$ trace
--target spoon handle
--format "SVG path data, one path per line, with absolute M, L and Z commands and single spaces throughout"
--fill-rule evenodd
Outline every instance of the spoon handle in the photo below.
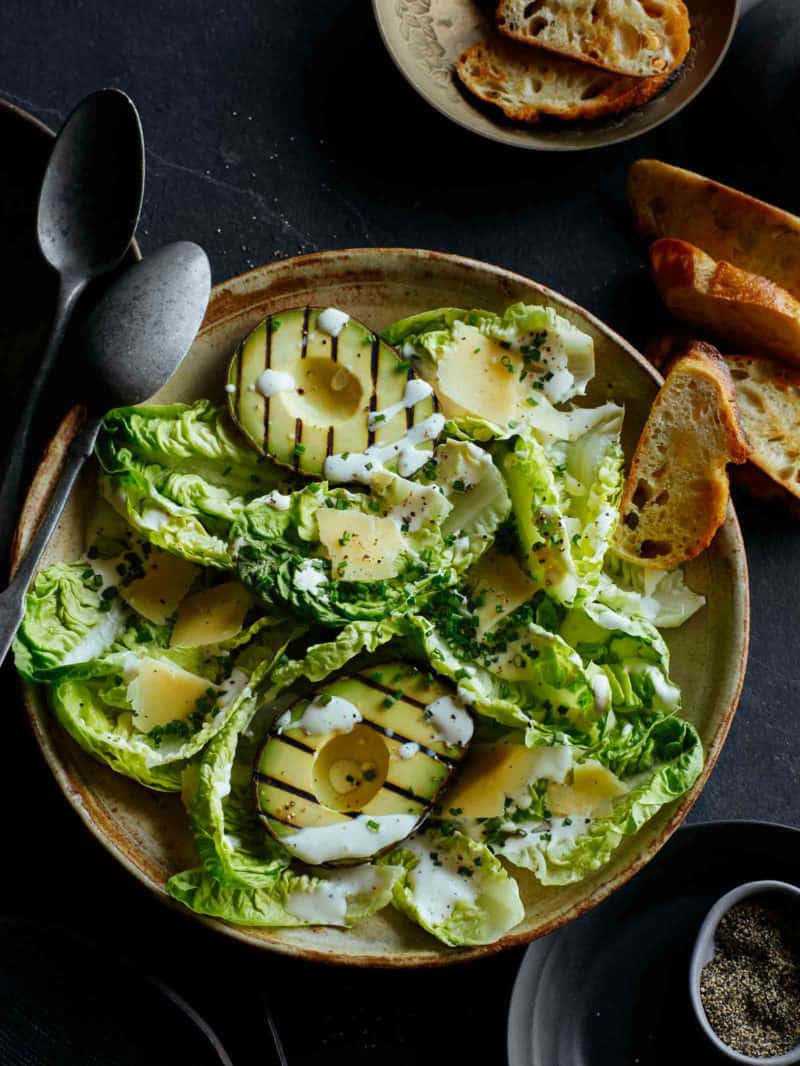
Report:
M 30 455 L 33 423 L 39 407 L 45 385 L 49 378 L 59 350 L 62 345 L 74 307 L 86 284 L 83 279 L 76 280 L 62 277 L 59 288 L 57 304 L 48 344 L 42 356 L 20 412 L 13 445 L 10 449 L 0 485 L 0 549 L 3 561 L 7 561 L 23 500 L 24 480 Z
M 24 614 L 25 595 L 46 546 L 58 522 L 74 484 L 85 462 L 92 454 L 102 420 L 99 416 L 89 414 L 82 428 L 70 446 L 67 457 L 49 503 L 47 511 L 38 527 L 25 556 L 6 590 L 0 594 L 0 666 L 5 659 Z

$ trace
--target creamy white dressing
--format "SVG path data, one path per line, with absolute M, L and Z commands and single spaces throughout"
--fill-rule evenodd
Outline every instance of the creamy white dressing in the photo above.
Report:
M 415 756 L 420 750 L 420 744 L 410 741 L 403 744 L 397 749 L 396 754 L 397 757 L 403 760 L 409 759 Z
M 431 515 L 441 513 L 442 502 L 437 487 L 432 486 L 414 486 L 402 503 L 389 509 L 385 514 L 404 532 L 416 532 L 431 520 Z
M 370 865 L 364 865 L 345 870 L 332 872 L 319 879 L 313 887 L 305 891 L 297 889 L 287 895 L 286 910 L 292 915 L 311 924 L 345 925 L 349 901 L 354 896 L 372 896 L 382 885 L 381 871 Z
M 279 733 L 290 724 L 293 729 L 300 729 L 307 735 L 318 735 L 334 732 L 346 733 L 351 732 L 355 725 L 362 721 L 362 713 L 349 701 L 337 696 L 329 696 L 326 703 L 324 695 L 307 705 L 300 719 L 292 724 L 290 711 L 279 718 Z
M 653 664 L 635 663 L 631 668 L 631 673 L 647 676 L 652 684 L 656 695 L 665 705 L 669 709 L 677 708 L 680 698 L 680 689 L 668 681 L 660 669 Z
M 287 511 L 291 505 L 291 496 L 281 493 L 277 490 L 273 490 L 260 498 L 257 502 L 266 504 L 276 510 L 281 511 Z
M 143 528 L 157 532 L 170 521 L 171 517 L 168 513 L 156 508 L 151 508 L 146 510 L 139 516 L 138 523 Z
M 294 586 L 301 591 L 312 592 L 328 582 L 328 578 L 323 570 L 317 566 L 310 560 L 306 560 L 298 569 L 295 573 L 293 580 Z
M 416 356 L 416 350 L 414 345 L 409 341 L 405 341 L 401 350 L 401 353 L 405 359 L 409 359 Z
M 557 404 L 568 400 L 574 394 L 575 378 L 567 368 L 559 368 L 551 371 L 553 376 L 543 381 L 543 391 L 551 403 Z
M 354 818 L 328 826 L 302 828 L 292 833 L 281 836 L 281 843 L 294 855 L 302 861 L 312 865 L 339 860 L 367 858 L 403 839 L 411 833 L 418 820 L 417 815 L 385 815 L 371 817 L 361 814 Z
M 319 329 L 333 337 L 338 337 L 341 331 L 350 319 L 350 315 L 334 307 L 329 307 L 320 312 L 317 319 L 317 325 Z
M 591 817 L 574 815 L 570 817 L 554 817 L 548 821 L 540 823 L 528 829 L 523 833 L 519 833 L 519 825 L 509 825 L 512 833 L 497 850 L 499 854 L 515 865 L 530 868 L 530 861 L 527 855 L 528 849 L 540 847 L 552 848 L 560 852 L 569 847 L 590 828 L 592 821 Z
M 286 372 L 267 368 L 260 374 L 256 382 L 257 389 L 265 398 L 269 398 L 276 394 L 284 392 L 292 392 L 296 390 L 296 383 L 292 375 Z
M 611 685 L 605 673 L 599 672 L 592 677 L 591 682 L 594 697 L 595 709 L 598 714 L 603 714 L 607 709 L 611 701 Z
M 249 675 L 238 667 L 235 667 L 227 679 L 220 686 L 220 695 L 218 701 L 218 708 L 223 709 L 227 707 L 245 691 L 249 680 Z
M 443 415 L 436 413 L 414 426 L 398 441 L 388 444 L 374 444 L 361 453 L 342 453 L 327 457 L 324 467 L 324 477 L 332 483 L 357 482 L 368 484 L 377 471 L 385 469 L 385 464 L 397 458 L 399 475 L 409 477 L 423 466 L 430 457 L 429 453 L 418 448 L 419 444 L 437 438 L 444 428 L 445 420 Z
M 431 858 L 431 850 L 436 851 L 435 846 L 428 847 L 423 837 L 407 841 L 403 849 L 412 852 L 418 861 L 416 866 L 408 875 L 408 880 L 414 894 L 414 903 L 421 919 L 428 926 L 435 927 L 446 921 L 459 904 L 475 906 L 480 890 L 480 876 L 468 878 L 461 875 L 447 865 L 440 854 L 439 865 Z
M 229 394 L 234 394 L 237 390 L 236 385 L 231 383 L 226 383 L 224 387 L 224 391 Z
M 436 739 L 449 745 L 466 746 L 471 739 L 475 727 L 471 716 L 467 711 L 460 700 L 449 695 L 445 695 L 434 701 L 425 708 L 425 716 L 439 731 Z
M 409 379 L 406 384 L 403 397 L 400 401 L 384 409 L 370 413 L 368 423 L 370 429 L 375 429 L 378 425 L 389 421 L 405 409 L 411 408 L 432 394 L 433 390 L 431 385 L 420 379 Z

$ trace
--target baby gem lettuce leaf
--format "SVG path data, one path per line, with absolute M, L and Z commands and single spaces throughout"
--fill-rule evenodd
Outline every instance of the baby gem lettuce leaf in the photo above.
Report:
M 157 545 L 198 564 L 229 570 L 234 566 L 228 544 L 231 526 L 249 501 L 283 485 L 287 473 L 240 441 L 223 408 L 204 400 L 189 405 L 183 404 L 115 409 L 106 416 L 95 451 L 102 470 L 102 488 L 111 505 L 136 529 Z
M 456 947 L 493 943 L 522 921 L 525 913 L 517 885 L 487 847 L 452 829 L 432 823 L 423 830 L 405 841 L 379 862 L 404 868 L 404 874 L 394 884 L 393 903 L 401 911 L 447 945 Z

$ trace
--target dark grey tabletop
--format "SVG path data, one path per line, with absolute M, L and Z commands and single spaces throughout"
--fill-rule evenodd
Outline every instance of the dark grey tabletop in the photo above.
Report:
M 380 46 L 367 0 L 237 0 L 125 3 L 118 0 L 6 0 L 0 37 L 0 94 L 55 127 L 78 98 L 104 84 L 129 91 L 141 111 L 147 144 L 148 184 L 139 238 L 144 253 L 174 239 L 194 239 L 208 250 L 216 282 L 273 259 L 325 248 L 390 244 L 441 249 L 480 258 L 523 272 L 569 295 L 638 344 L 652 332 L 661 314 L 648 280 L 642 250 L 631 230 L 624 201 L 624 176 L 631 160 L 646 154 L 691 167 L 800 213 L 800 191 L 793 176 L 800 143 L 800 9 L 795 0 L 767 0 L 739 26 L 731 52 L 710 88 L 676 119 L 636 142 L 576 156 L 524 153 L 473 138 L 432 111 L 410 91 Z M 62 799 L 27 735 L 9 671 L 2 678 L 6 718 L 1 795 L 5 814 L 0 912 L 43 915 L 92 933 L 173 982 L 218 1028 L 237 1063 L 270 1057 L 257 994 L 268 992 L 293 1064 L 431 1061 L 461 1055 L 498 1063 L 504 1056 L 506 1007 L 520 952 L 440 973 L 363 974 L 318 968 L 251 953 L 161 908 L 85 833 Z M 737 499 L 751 566 L 753 622 L 750 664 L 742 702 L 725 750 L 691 819 L 757 818 L 799 825 L 797 700 L 800 654 L 798 627 L 800 529 L 777 511 Z M 4 313 L 29 316 L 32 339 L 41 328 L 35 314 L 49 290 L 30 259 L 9 261 L 1 247 Z M 0 373 L 3 395 L 14 398 L 15 368 L 4 353 Z M 0 436 L 6 444 L 12 419 L 2 419 Z M 478 1015 L 480 1025 L 459 1025 L 457 1018 Z M 63 407 L 69 397 L 67 388 L 54 401 Z

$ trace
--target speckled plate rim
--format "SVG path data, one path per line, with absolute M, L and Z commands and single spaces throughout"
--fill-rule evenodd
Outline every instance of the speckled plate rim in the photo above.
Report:
M 742 14 L 742 0 L 735 0 L 735 9 L 730 29 L 717 58 L 700 84 L 676 106 L 664 114 L 631 130 L 621 130 L 619 135 L 599 144 L 583 144 L 552 141 L 526 143 L 503 133 L 502 127 L 495 130 L 478 127 L 440 103 L 432 92 L 428 91 L 413 76 L 403 58 L 393 46 L 386 28 L 382 7 L 385 0 L 372 0 L 373 15 L 383 44 L 397 69 L 412 89 L 434 109 L 445 118 L 473 134 L 510 147 L 530 151 L 553 152 L 577 152 L 609 147 L 635 139 L 652 131 L 673 118 L 683 110 L 705 89 L 716 74 L 728 51 Z M 524 123 L 511 124 L 516 129 L 524 128 Z
M 143 885 L 184 918 L 199 921 L 231 939 L 278 954 L 331 964 L 381 969 L 446 966 L 476 960 L 513 947 L 523 946 L 555 931 L 603 901 L 647 864 L 680 826 L 702 790 L 720 754 L 739 701 L 746 671 L 750 630 L 750 600 L 747 561 L 740 527 L 732 504 L 725 525 L 732 538 L 731 557 L 738 582 L 742 626 L 737 674 L 731 697 L 706 748 L 704 768 L 694 785 L 678 802 L 658 836 L 625 867 L 563 913 L 535 929 L 510 933 L 493 944 L 452 950 L 438 955 L 408 952 L 397 955 L 353 955 L 320 951 L 280 941 L 255 938 L 248 929 L 190 912 L 166 895 L 163 882 L 134 863 L 115 838 L 105 809 L 92 810 L 56 750 L 35 697 L 37 687 L 19 682 L 33 734 L 65 797 L 93 836 Z M 437 263 L 455 265 L 469 272 L 488 273 L 510 288 L 520 285 L 536 289 L 544 298 L 553 298 L 583 317 L 620 348 L 659 385 L 663 378 L 626 340 L 592 314 L 568 298 L 523 275 L 481 261 L 438 251 L 395 248 L 368 248 L 313 253 L 257 268 L 215 285 L 200 336 L 246 309 L 255 309 L 264 301 L 247 289 L 250 281 L 322 263 L 330 266 L 340 260 L 343 268 L 354 258 L 385 255 L 425 261 L 435 267 Z M 66 415 L 38 469 L 21 515 L 12 566 L 16 568 L 20 555 L 18 544 L 24 545 L 30 537 L 82 418 L 78 407 Z

